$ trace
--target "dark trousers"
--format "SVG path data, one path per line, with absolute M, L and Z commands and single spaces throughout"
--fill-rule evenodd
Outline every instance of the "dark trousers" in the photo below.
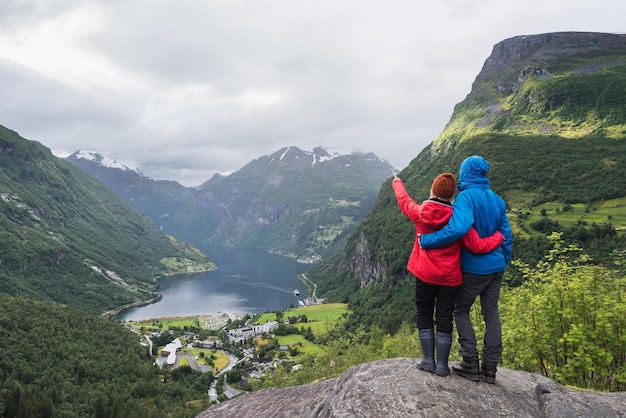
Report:
M 417 329 L 426 329 L 433 328 L 436 324 L 436 331 L 442 333 L 451 334 L 453 329 L 453 317 L 455 298 L 458 290 L 460 286 L 443 286 L 426 283 L 417 278 L 416 285 Z
M 456 297 L 456 305 L 454 313 L 457 330 L 461 347 L 459 354 L 464 358 L 474 358 L 478 357 L 476 338 L 470 316 L 470 309 L 476 298 L 480 297 L 482 313 L 485 323 L 485 330 L 482 360 L 485 364 L 494 365 L 501 361 L 502 347 L 502 335 L 498 304 L 503 275 L 503 272 L 486 275 L 478 275 L 463 273 L 464 282 L 460 287 Z

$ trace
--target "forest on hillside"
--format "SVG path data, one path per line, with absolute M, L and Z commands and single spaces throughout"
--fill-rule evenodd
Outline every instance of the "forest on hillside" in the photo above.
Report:
M 626 227 L 626 207 L 617 199 L 611 218 L 595 216 L 596 209 L 602 202 L 623 197 L 622 179 L 626 177 L 626 141 L 601 138 L 591 138 L 572 141 L 560 138 L 540 136 L 510 137 L 481 136 L 461 143 L 443 159 L 431 161 L 431 149 L 426 149 L 400 174 L 410 195 L 418 201 L 427 198 L 431 180 L 440 172 L 457 172 L 462 160 L 473 153 L 484 156 L 491 164 L 489 175 L 492 189 L 502 195 L 508 207 L 509 220 L 514 231 L 512 259 L 534 266 L 546 256 L 551 246 L 548 237 L 552 232 L 560 232 L 566 244 L 578 245 L 590 258 L 589 264 L 610 265 L 612 250 L 626 250 L 626 237 L 620 229 Z M 413 305 L 414 287 L 406 265 L 415 238 L 413 224 L 399 211 L 389 180 L 382 187 L 380 195 L 370 214 L 348 241 L 345 251 L 337 254 L 327 261 L 314 266 L 307 274 L 316 283 L 321 294 L 329 300 L 349 303 L 354 312 L 354 323 L 376 324 L 387 332 L 394 333 L 402 322 L 414 323 L 414 309 L 406 308 Z M 370 258 L 378 261 L 386 276 L 363 288 L 354 277 L 356 267 L 356 248 L 363 245 L 363 239 L 367 240 L 371 253 Z M 512 286 L 518 286 L 524 281 L 521 270 L 513 265 L 505 272 L 505 281 Z M 542 205 L 549 205 L 560 210 L 541 211 Z
M 140 345 L 137 337 L 118 322 L 105 320 L 92 313 L 52 303 L 2 295 L 0 299 L 0 398 L 0 417 L 95 417 L 99 418 L 124 417 L 193 417 L 208 406 L 207 390 L 213 378 L 211 373 L 201 373 L 184 366 L 172 371 L 162 370 L 156 367 L 148 349 Z

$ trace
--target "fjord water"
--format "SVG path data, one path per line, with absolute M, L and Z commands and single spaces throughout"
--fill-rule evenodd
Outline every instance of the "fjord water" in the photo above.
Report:
M 205 315 L 260 313 L 288 308 L 292 304 L 298 307 L 298 298 L 302 299 L 308 295 L 307 287 L 298 278 L 309 266 L 287 258 L 251 249 L 231 248 L 210 246 L 201 248 L 217 266 L 216 270 L 206 273 L 202 273 L 160 278 L 158 292 L 164 296 L 159 302 L 126 310 L 115 316 L 119 320 L 139 320 L 166 317 Z M 293 293 L 296 288 L 300 293 L 298 297 Z

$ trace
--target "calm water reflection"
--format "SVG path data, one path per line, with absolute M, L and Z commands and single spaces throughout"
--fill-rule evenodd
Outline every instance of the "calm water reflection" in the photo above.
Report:
M 202 249 L 217 266 L 217 270 L 207 273 L 184 275 L 159 279 L 161 287 L 159 291 L 163 296 L 162 300 L 154 304 L 135 308 L 123 312 L 115 318 L 122 320 L 135 320 L 161 317 L 188 316 L 203 314 L 235 313 L 240 314 L 261 312 L 287 308 L 291 304 L 298 306 L 298 300 L 308 296 L 308 291 L 298 276 L 311 266 L 301 264 L 289 259 L 254 250 L 216 247 L 210 246 Z M 294 289 L 299 289 L 300 295 L 295 297 Z

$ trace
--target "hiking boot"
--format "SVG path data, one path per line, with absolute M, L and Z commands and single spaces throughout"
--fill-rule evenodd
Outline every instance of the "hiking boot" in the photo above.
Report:
M 423 358 L 417 361 L 417 368 L 426 371 L 431 372 L 435 372 L 434 351 L 435 337 L 433 328 L 427 329 L 419 330 L 419 338 L 422 349 L 423 354 Z
M 477 381 L 477 382 L 481 380 L 481 374 L 479 368 L 479 363 L 478 358 L 465 358 L 462 362 L 455 366 L 452 366 L 452 373 L 463 377 L 473 381 Z
M 496 375 L 497 367 L 494 365 L 488 365 L 482 362 L 481 367 L 481 377 L 483 382 L 490 384 L 495 384 L 496 382 Z

